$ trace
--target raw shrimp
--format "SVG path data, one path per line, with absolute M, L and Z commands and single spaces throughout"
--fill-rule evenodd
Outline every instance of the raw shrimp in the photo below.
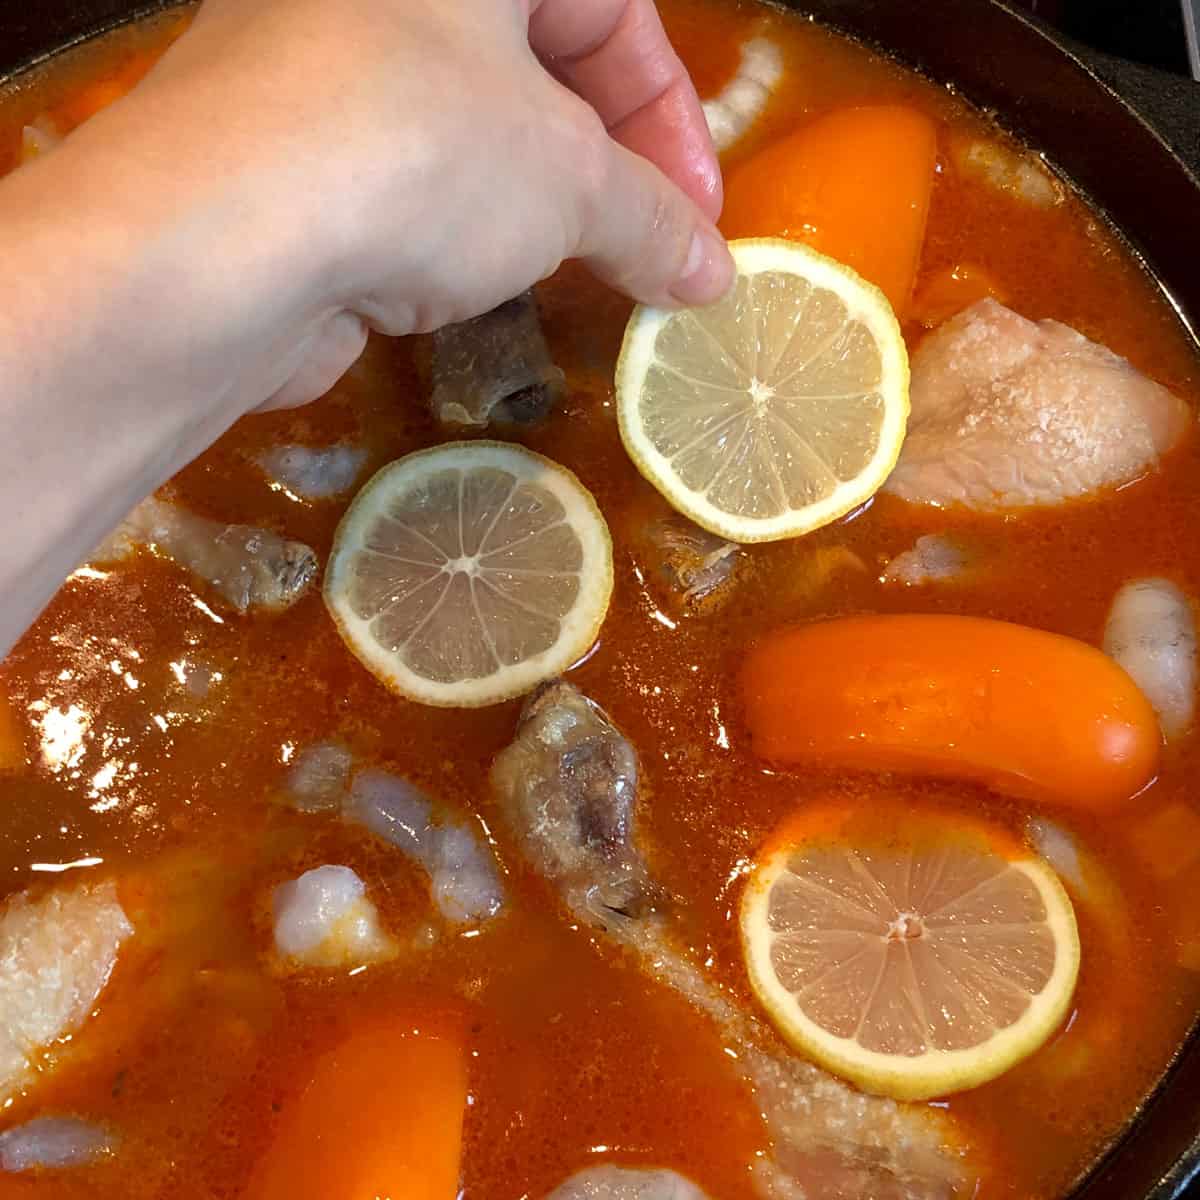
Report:
M 782 56 L 777 46 L 766 37 L 756 37 L 743 44 L 737 73 L 716 96 L 703 102 L 703 108 L 714 146 L 719 152 L 728 148 L 745 134 L 764 111 L 783 73 Z
M 552 1191 L 545 1200 L 707 1200 L 707 1194 L 685 1177 L 667 1169 L 641 1169 L 608 1164 L 602 1164 L 577 1171 Z
M 287 540 L 267 529 L 237 524 L 228 525 L 193 514 L 177 504 L 151 497 L 141 503 L 93 555 L 96 562 L 126 557 L 135 545 L 145 544 L 169 557 L 208 583 L 216 592 L 239 612 L 255 609 L 280 610 L 293 605 L 307 590 L 318 572 L 315 552 L 303 543 Z
M 313 501 L 335 497 L 351 489 L 366 463 L 367 451 L 361 447 L 340 443 L 325 447 L 315 448 L 294 444 L 275 446 L 260 453 L 254 460 L 272 484 L 303 500 Z
M 1148 578 L 1128 582 L 1118 592 L 1112 604 L 1104 631 L 1103 650 L 1132 676 L 1157 713 L 1163 732 L 1169 740 L 1177 739 L 1191 725 L 1195 707 L 1196 681 L 1196 626 L 1192 607 L 1186 595 L 1174 584 L 1163 578 Z
M 969 558 L 962 546 L 954 539 L 944 535 L 923 535 L 917 539 L 913 547 L 893 557 L 886 565 L 880 577 L 882 583 L 896 583 L 906 586 L 920 586 L 928 583 L 946 581 L 960 577 L 968 566 Z
M 454 924 L 478 924 L 498 914 L 504 902 L 504 892 L 492 853 L 475 828 L 445 812 L 407 781 L 375 768 L 360 771 L 354 779 L 344 809 L 345 819 L 363 826 L 404 852 L 428 873 L 434 902 L 442 916 Z
M 480 317 L 444 327 L 433 335 L 433 388 L 430 403 L 434 416 L 443 424 L 481 428 L 493 424 L 531 425 L 543 419 L 565 391 L 565 375 L 552 361 L 542 330 L 535 296 L 531 290 Z
M 1063 188 L 1049 170 L 1040 156 L 1029 151 L 1023 151 L 994 140 L 978 138 L 967 141 L 959 140 L 952 145 L 951 158 L 959 172 L 1034 207 L 1049 208 L 1062 202 L 1064 198 Z
M 907 440 L 885 490 L 906 500 L 940 506 L 960 504 L 980 511 L 1051 504 L 1130 481 L 1156 465 L 1161 455 L 1177 443 L 1192 420 L 1186 404 L 1116 355 L 1055 320 L 1030 321 L 988 298 L 960 312 L 922 342 L 912 359 L 911 416 Z
M 558 891 L 572 918 L 601 929 L 636 956 L 650 975 L 677 991 L 715 1023 L 724 1039 L 737 1046 L 736 1062 L 755 1089 L 774 1143 L 773 1158 L 758 1175 L 763 1195 L 796 1195 L 818 1200 L 928 1200 L 955 1195 L 968 1174 L 951 1141 L 951 1127 L 931 1113 L 862 1094 L 785 1050 L 765 1026 L 730 1003 L 700 969 L 674 946 L 664 911 L 667 899 L 655 884 L 636 842 L 635 811 L 638 777 L 636 752 L 603 711 L 568 683 L 556 682 L 535 695 L 525 709 L 515 741 L 497 758 L 493 771 L 494 789 L 524 856 Z
M 90 1015 L 115 966 L 121 944 L 133 933 L 112 882 L 56 890 L 34 900 L 22 893 L 9 900 L 0 918 L 0 1101 L 10 1097 L 35 1073 L 38 1055 L 57 1040 L 78 1030 Z
M 353 758 L 348 748 L 336 741 L 324 741 L 306 748 L 298 754 L 285 775 L 284 788 L 291 805 L 302 812 L 340 811 L 348 792 L 350 776 L 353 768 Z
M 276 888 L 273 897 L 275 944 L 281 956 L 299 965 L 325 967 L 356 967 L 394 957 L 397 950 L 395 943 L 380 926 L 377 910 L 366 894 L 365 884 L 351 868 L 337 865 L 324 865 Z
M 0 1171 L 19 1172 L 37 1169 L 58 1169 L 88 1165 L 113 1154 L 117 1140 L 102 1127 L 75 1117 L 43 1116 L 0 1132 Z

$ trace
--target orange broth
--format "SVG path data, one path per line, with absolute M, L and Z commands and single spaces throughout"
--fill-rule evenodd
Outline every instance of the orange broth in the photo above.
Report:
M 6 832 L 0 853 L 5 891 L 41 888 L 83 871 L 114 876 L 136 929 L 90 1024 L 48 1057 L 57 1067 L 4 1114 L 14 1122 L 45 1112 L 77 1112 L 108 1121 L 125 1139 L 112 1163 L 0 1184 L 4 1197 L 237 1197 L 304 1078 L 305 1065 L 355 1022 L 398 1009 L 452 1007 L 465 1017 L 471 1055 L 463 1166 L 465 1200 L 534 1200 L 599 1155 L 681 1169 L 720 1200 L 750 1200 L 750 1164 L 769 1144 L 751 1098 L 712 1028 L 679 997 L 651 982 L 594 934 L 573 926 L 507 842 L 486 782 L 490 762 L 513 735 L 519 703 L 474 712 L 423 709 L 389 695 L 344 648 L 315 590 L 282 616 L 236 616 L 172 564 L 143 554 L 124 567 L 76 572 L 0 670 L 25 765 L 0 777 Z M 1028 809 L 971 787 L 807 770 L 770 772 L 749 753 L 734 680 L 745 646 L 765 629 L 819 614 L 937 610 L 1000 617 L 1098 642 L 1112 594 L 1129 577 L 1163 573 L 1200 597 L 1200 439 L 1192 438 L 1153 475 L 1115 494 L 1003 519 L 922 512 L 883 496 L 851 518 L 797 541 L 752 548 L 727 596 L 685 613 L 670 604 L 639 557 L 637 531 L 667 509 L 622 453 L 612 409 L 612 371 L 629 305 L 569 265 L 541 288 L 547 338 L 571 385 L 567 402 L 527 444 L 571 467 L 595 494 L 614 531 L 616 590 L 598 648 L 572 675 L 638 746 L 643 767 L 642 834 L 660 878 L 680 897 L 679 939 L 733 996 L 750 1006 L 734 920 L 743 870 L 772 829 L 799 806 L 828 796 L 902 812 L 916 799 L 1020 829 Z M 1194 807 L 1200 735 L 1167 749 L 1157 783 L 1120 814 L 1069 820 L 1116 883 L 1120 903 L 1100 915 L 1078 903 L 1084 961 L 1072 1019 L 1048 1046 L 995 1082 L 944 1102 L 984 1167 L 980 1199 L 1058 1197 L 1120 1130 L 1165 1068 L 1198 1009 L 1200 975 L 1177 965 L 1181 952 L 1200 967 L 1200 916 L 1187 925 L 1195 855 L 1154 829 L 1155 815 Z M 997 133 L 954 95 L 804 20 L 735 0 L 663 0 L 664 19 L 705 96 L 732 75 L 742 39 L 765 29 L 784 50 L 788 70 L 767 117 L 729 157 L 730 163 L 817 113 L 844 104 L 905 101 L 937 119 L 941 160 L 918 283 L 961 261 L 985 268 L 1023 315 L 1061 319 L 1108 345 L 1194 404 L 1200 401 L 1198 359 L 1154 285 L 1079 199 L 1040 211 L 956 175 L 944 151 L 952 137 Z M 285 764 L 308 743 L 332 737 L 477 819 L 494 835 L 511 897 L 505 914 L 480 932 L 354 975 L 272 970 L 269 901 L 272 886 L 324 861 L 359 871 L 396 936 L 414 934 L 429 912 L 428 889 L 404 857 L 356 830 L 278 804 Z M 379 339 L 328 397 L 305 410 L 247 417 L 173 483 L 178 498 L 212 518 L 268 525 L 327 554 L 344 501 L 298 504 L 267 484 L 249 458 L 274 442 L 355 439 L 369 448 L 372 468 L 445 438 L 429 417 L 410 342 Z M 181 24 L 170 16 L 72 53 L 11 93 L 0 109 L 0 169 L 14 164 L 21 123 L 47 108 L 69 122 L 84 89 L 137 74 Z M 990 565 L 976 583 L 895 591 L 878 583 L 881 565 L 924 532 L 967 533 Z M 193 696 L 178 677 L 197 662 L 216 672 L 208 697 Z

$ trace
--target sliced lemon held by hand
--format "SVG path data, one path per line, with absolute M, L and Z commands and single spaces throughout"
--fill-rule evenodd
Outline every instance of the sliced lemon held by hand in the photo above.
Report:
M 619 426 L 625 447 L 640 471 L 674 507 L 711 532 L 737 542 L 771 541 L 801 535 L 835 520 L 868 500 L 882 485 L 898 459 L 909 415 L 907 351 L 896 318 L 884 294 L 849 268 L 801 244 L 766 237 L 730 242 L 738 274 L 729 295 L 711 307 L 673 311 L 642 307 L 635 310 L 626 331 L 616 375 Z
M 933 820 L 906 817 L 902 833 L 855 829 L 855 817 L 826 816 L 783 832 L 758 865 L 744 896 L 741 912 L 743 948 L 753 988 L 780 1032 L 801 1052 L 867 1091 L 903 1100 L 927 1099 L 971 1088 L 999 1076 L 1038 1049 L 1057 1030 L 1069 1009 L 1081 959 L 1077 927 L 1069 898 L 1052 869 L 1022 846 L 983 829 L 946 827 Z
M 609 530 L 591 494 L 570 471 L 523 447 L 486 441 L 449 443 L 404 457 L 379 471 L 355 498 L 337 530 L 325 582 L 325 601 L 346 643 L 367 668 L 393 690 L 422 704 L 452 707 L 480 707 L 517 696 L 569 668 L 591 648 L 605 616 L 614 584 Z

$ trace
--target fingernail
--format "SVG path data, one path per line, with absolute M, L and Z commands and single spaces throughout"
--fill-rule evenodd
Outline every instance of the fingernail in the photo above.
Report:
M 714 230 L 701 228 L 694 232 L 689 247 L 688 254 L 679 278 L 670 290 L 672 296 L 681 303 L 692 305 L 712 303 L 725 294 L 731 284 L 734 272 L 733 263 L 724 239 Z

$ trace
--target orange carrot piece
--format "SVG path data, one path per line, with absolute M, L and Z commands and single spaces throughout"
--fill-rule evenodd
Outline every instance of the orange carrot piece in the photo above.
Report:
M 398 1019 L 364 1025 L 314 1064 L 306 1087 L 284 1113 L 276 1138 L 256 1170 L 245 1200 L 374 1200 L 378 1197 L 402 1197 L 406 1200 L 454 1200 L 459 1188 L 462 1129 L 467 1093 L 466 1050 L 460 1038 L 443 1030 L 416 1032 L 410 1022 Z
M 925 231 L 936 164 L 936 130 L 933 121 L 916 110 L 900 105 L 836 110 L 809 123 L 795 133 L 767 147 L 733 171 L 727 181 L 721 229 L 727 237 L 778 236 L 799 240 L 846 264 L 882 289 L 899 315 L 907 308 L 916 276 Z
M 754 647 L 744 666 L 742 680 L 750 733 L 756 753 L 777 763 L 812 763 L 975 780 L 1014 796 L 1076 807 L 1103 809 L 1118 806 L 1140 791 L 1156 772 L 1161 738 L 1154 711 L 1128 675 L 1097 649 L 1069 638 L 1000 621 L 945 614 L 833 618 L 778 633 Z
M 927 328 L 934 328 L 974 303 L 989 297 L 1007 303 L 1007 291 L 983 268 L 966 262 L 939 272 L 921 285 L 912 301 L 911 315 Z

